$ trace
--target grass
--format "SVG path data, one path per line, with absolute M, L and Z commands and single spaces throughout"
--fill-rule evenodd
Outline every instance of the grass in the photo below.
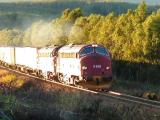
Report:
M 114 80 L 111 90 L 123 93 L 132 95 L 140 97 L 144 97 L 150 99 L 153 97 L 146 97 L 152 95 L 154 96 L 155 95 L 158 97 L 156 97 L 157 99 L 155 100 L 160 100 L 160 88 L 159 90 L 160 85 L 158 84 L 154 84 L 150 82 L 142 82 L 130 80 L 124 80 L 116 79 L 118 80 Z
M 21 86 L 15 88 L 11 93 L 13 94 L 3 94 L 3 89 L 1 89 L 0 100 L 0 113 L 1 111 L 5 114 L 0 118 L 0 120 L 7 120 L 6 117 L 7 115 L 8 120 L 13 120 L 11 119 L 20 120 L 48 120 L 52 119 L 59 120 L 91 120 L 89 119 L 96 120 L 141 120 L 143 119 L 148 120 L 152 119 L 159 120 L 160 116 L 160 110 L 154 109 L 136 105 L 131 103 L 125 103 L 110 99 L 103 99 L 87 93 L 81 92 L 72 92 L 61 88 L 57 89 L 53 86 L 51 84 L 33 80 L 28 80 L 24 77 L 16 76 L 10 73 L 0 78 L 1 82 L 3 80 L 7 83 L 14 83 L 18 79 L 23 80 L 17 84 Z M 127 85 L 131 83 L 126 80 L 125 84 L 121 81 L 114 81 L 116 82 L 113 88 L 121 84 L 121 86 L 127 88 Z M 137 85 L 133 84 L 133 88 Z
M 6 84 L 13 82 L 16 80 L 16 76 L 12 74 L 7 74 L 9 75 L 6 75 L 1 78 L 2 80 L 1 81 Z
M 20 79 L 18 79 L 16 75 L 12 74 L 4 74 L 6 75 L 2 75 L 0 79 L 0 83 L 1 82 L 5 84 L 9 87 L 19 87 L 23 86 L 24 82 L 24 80 Z
M 0 77 L 4 76 L 9 73 L 7 70 L 0 70 Z
M 119 101 L 112 100 L 108 99 L 102 99 L 86 93 L 76 92 L 78 93 L 67 93 L 63 91 L 53 91 L 55 90 L 46 93 L 41 91 L 41 90 L 37 91 L 37 89 L 32 89 L 32 92 L 29 93 L 29 98 L 24 101 L 23 101 L 21 105 L 15 109 L 15 115 L 18 119 L 22 119 L 21 117 L 22 115 L 25 120 L 30 120 L 28 119 L 33 118 L 39 120 L 46 120 L 52 118 L 52 119 L 61 120 L 91 120 L 89 119 L 96 120 L 142 120 L 140 119 L 151 120 L 149 119 L 159 120 L 160 114 L 160 110 L 156 110 L 149 108 L 145 108 L 145 107 L 129 103 L 119 103 Z
M 1 94 L 0 95 L 0 120 L 11 120 L 14 118 L 12 117 L 13 115 L 12 116 L 13 111 L 12 111 L 16 102 L 15 101 L 15 97 L 8 95 L 10 96 L 5 96 Z

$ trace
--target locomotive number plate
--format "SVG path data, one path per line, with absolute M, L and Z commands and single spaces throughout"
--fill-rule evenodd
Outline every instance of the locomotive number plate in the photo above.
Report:
M 93 65 L 93 68 L 101 68 L 101 65 Z

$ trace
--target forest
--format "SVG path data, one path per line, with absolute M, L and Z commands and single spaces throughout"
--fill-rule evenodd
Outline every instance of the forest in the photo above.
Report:
M 127 9 L 131 9 L 133 10 L 137 8 L 137 4 L 121 2 L 105 2 L 109 0 L 53 0 L 54 1 L 52 2 L 46 2 L 48 0 L 44 0 L 46 1 L 44 2 L 20 2 L 0 3 L 0 29 L 9 28 L 9 29 L 16 28 L 24 30 L 25 29 L 31 25 L 32 23 L 37 21 L 41 19 L 46 21 L 54 19 L 61 16 L 62 11 L 63 11 L 68 8 L 70 9 L 81 8 L 82 12 L 84 16 L 88 16 L 91 14 L 98 14 L 106 16 L 107 15 L 111 12 L 113 12 L 117 15 L 120 14 L 125 13 L 129 10 Z M 147 13 L 149 14 L 153 11 L 157 11 L 158 7 L 159 8 L 158 4 L 157 6 L 153 6 L 149 5 L 147 9 Z M 49 0 L 49 1 L 53 1 L 51 0 Z
M 71 44 L 69 43 L 78 44 L 88 44 L 92 43 L 103 44 L 111 53 L 113 61 L 113 66 L 115 75 L 119 77 L 120 76 L 136 80 L 143 80 L 147 81 L 151 79 L 154 80 L 159 80 L 160 76 L 158 72 L 160 68 L 160 12 L 157 8 L 151 11 L 144 1 L 134 9 L 129 9 L 126 7 L 123 9 L 119 12 L 112 10 L 107 11 L 103 11 L 106 6 L 99 7 L 100 9 L 97 8 L 98 14 L 93 6 L 95 12 L 91 12 L 86 8 L 70 8 L 63 10 L 62 14 L 55 18 L 42 19 L 37 21 L 37 17 L 30 27 L 26 27 L 26 29 L 22 29 L 16 26 L 12 27 L 4 28 L 0 30 L 0 44 L 8 46 L 30 46 L 39 47 L 58 44 Z M 15 20 L 19 26 L 20 23 L 16 21 L 17 17 L 12 16 L 11 18 Z M 57 11 L 59 10 L 58 3 L 57 4 Z M 111 8 L 115 8 L 113 4 Z M 1 10 L 4 8 L 0 6 Z M 23 11 L 28 10 L 24 8 Z M 44 16 L 46 11 L 44 9 Z M 84 3 L 81 3 L 83 7 Z M 87 13 L 83 11 L 87 11 Z M 43 16 L 43 12 L 41 15 Z M 102 10 L 100 13 L 101 8 Z

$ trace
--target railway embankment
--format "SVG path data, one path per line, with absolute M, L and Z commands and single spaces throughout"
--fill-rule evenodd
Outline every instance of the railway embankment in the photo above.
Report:
M 123 119 L 130 120 L 143 120 L 141 119 L 150 120 L 160 120 L 160 109 L 145 106 L 117 100 L 105 97 L 96 96 L 96 95 L 82 91 L 74 90 L 68 89 L 70 88 L 60 86 L 29 77 L 15 73 L 2 69 L 0 69 L 0 84 L 1 82 L 0 91 L 0 118 L 4 120 L 31 120 L 29 119 L 36 120 L 45 120 L 49 119 L 64 120 L 91 120 L 89 119 L 96 120 L 125 120 Z
M 141 97 L 147 99 L 158 101 L 160 101 L 160 85 L 158 82 L 157 84 L 150 82 L 144 82 L 129 80 L 116 79 L 112 85 L 112 86 L 111 90 L 116 91 L 118 92 L 127 94 L 132 95 L 137 97 Z

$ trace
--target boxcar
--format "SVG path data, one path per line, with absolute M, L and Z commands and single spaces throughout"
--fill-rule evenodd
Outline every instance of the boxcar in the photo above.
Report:
M 15 47 L 15 54 L 16 64 L 19 65 L 23 65 L 29 67 L 33 69 L 37 69 L 38 56 L 37 51 L 38 53 L 38 48 L 24 47 Z
M 16 60 L 15 62 L 15 48 L 13 47 L 0 47 L 0 60 L 4 62 L 4 64 L 5 64 L 8 65 L 6 64 L 10 65 L 15 64 Z
M 38 69 L 42 70 L 42 75 L 48 78 L 54 77 L 53 76 L 55 73 L 54 61 L 54 57 L 52 53 L 55 47 L 45 47 L 47 48 L 42 48 L 38 50 L 38 62 L 37 66 L 38 64 Z

